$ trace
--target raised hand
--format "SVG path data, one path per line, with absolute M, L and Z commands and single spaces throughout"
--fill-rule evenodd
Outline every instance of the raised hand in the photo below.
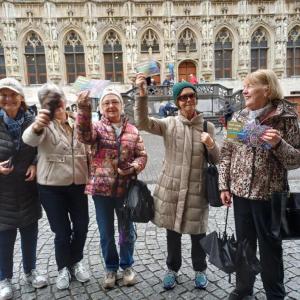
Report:
M 34 124 L 33 122 L 33 127 L 32 127 L 35 133 L 40 133 L 44 128 L 49 126 L 51 120 L 50 119 L 50 111 L 46 109 L 41 109 L 39 112 L 37 117 L 36 118 Z

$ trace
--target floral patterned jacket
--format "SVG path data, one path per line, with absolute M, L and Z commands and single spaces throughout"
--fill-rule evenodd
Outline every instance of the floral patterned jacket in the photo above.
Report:
M 253 148 L 246 145 L 225 141 L 221 150 L 220 158 L 221 158 L 219 177 L 219 186 L 220 190 L 229 190 L 237 196 L 255 200 L 268 200 L 272 192 L 285 190 L 285 182 L 286 170 L 295 169 L 300 167 L 300 133 L 297 113 L 291 105 L 285 101 L 276 101 L 274 104 L 274 110 L 266 116 L 260 119 L 261 124 L 267 125 L 279 130 L 283 140 L 274 148 L 270 150 L 265 150 L 261 148 Z M 249 109 L 245 109 L 240 112 L 234 114 L 233 120 L 244 122 L 248 120 Z
M 90 165 L 90 173 L 86 189 L 87 194 L 95 195 L 121 197 L 125 194 L 127 184 L 130 179 L 128 176 L 122 176 L 118 175 L 117 168 L 125 169 L 129 164 L 134 162 L 138 167 L 136 171 L 139 172 L 144 169 L 147 161 L 147 156 L 143 141 L 136 127 L 128 123 L 124 117 L 122 120 L 122 125 L 121 134 L 117 137 L 114 129 L 108 119 L 102 116 L 101 120 L 94 123 L 91 122 L 91 112 L 89 108 L 79 108 L 76 121 L 76 125 L 78 132 L 78 138 L 81 142 L 92 146 L 92 150 Z

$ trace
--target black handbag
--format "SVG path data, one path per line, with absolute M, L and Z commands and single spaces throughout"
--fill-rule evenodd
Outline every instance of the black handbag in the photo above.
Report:
M 153 219 L 154 215 L 154 201 L 150 191 L 147 186 L 142 180 L 134 179 L 130 181 L 127 194 L 124 201 L 124 208 L 127 212 L 129 220 L 139 223 L 146 223 Z
M 289 240 L 300 239 L 300 193 L 290 193 L 288 188 L 288 190 L 284 192 L 274 192 L 271 197 L 271 207 L 272 211 L 271 226 L 271 230 L 274 237 L 283 239 L 284 240 Z
M 205 194 L 210 206 L 215 207 L 221 207 L 223 204 L 220 197 L 219 186 L 218 179 L 219 181 L 219 175 L 217 167 L 209 160 L 208 152 L 206 147 L 204 144 L 204 153 L 208 166 L 204 168 L 204 178 L 206 183 L 205 186 Z M 203 127 L 203 131 L 207 133 L 207 121 L 204 121 Z

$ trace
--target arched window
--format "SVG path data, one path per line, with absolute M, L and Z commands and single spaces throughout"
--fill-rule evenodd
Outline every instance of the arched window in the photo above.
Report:
M 124 81 L 123 76 L 123 56 L 122 47 L 121 43 L 120 38 L 116 32 L 112 30 L 111 30 L 105 35 L 104 40 L 103 51 L 104 55 L 105 75 L 105 79 L 107 79 L 116 82 L 122 82 Z
M 25 43 L 25 53 L 27 69 L 28 84 L 42 84 L 47 82 L 47 74 L 45 56 L 45 51 L 44 46 L 40 37 L 36 32 L 30 32 L 27 36 Z
M 193 52 L 197 51 L 196 41 L 196 37 L 194 33 L 189 29 L 187 27 L 180 35 L 178 41 L 178 52 Z
M 1 39 L 0 42 L 0 79 L 5 78 L 6 76 L 5 59 L 4 52 L 4 50 Z
M 300 74 L 300 26 L 295 26 L 289 33 L 288 37 L 287 48 L 287 75 L 288 77 L 295 76 L 299 76 Z
M 231 78 L 232 76 L 232 39 L 230 34 L 228 30 L 226 29 L 222 29 L 218 34 L 216 38 L 215 45 L 215 77 L 216 79 L 227 78 Z
M 267 60 L 268 42 L 266 32 L 263 28 L 258 28 L 253 34 L 251 40 L 251 72 L 255 71 L 258 69 L 263 69 L 267 68 Z
M 157 35 L 152 29 L 148 29 L 143 35 L 141 41 L 141 52 L 144 53 L 150 53 L 148 54 L 155 53 L 159 53 L 159 40 Z
M 84 76 L 86 75 L 85 68 L 85 64 L 84 49 L 81 38 L 79 36 L 75 31 L 70 31 L 67 35 L 65 39 L 64 47 L 64 51 L 66 64 L 67 82 L 69 83 L 73 83 L 79 75 L 80 76 Z

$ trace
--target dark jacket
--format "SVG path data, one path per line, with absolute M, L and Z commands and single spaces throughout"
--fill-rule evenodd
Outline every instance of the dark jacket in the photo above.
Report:
M 3 117 L 0 117 L 0 162 L 4 161 L 13 155 L 13 161 L 14 169 L 11 174 L 6 175 L 0 174 L 0 231 L 18 228 L 26 226 L 38 220 L 41 216 L 41 207 L 38 198 L 36 181 L 25 182 L 28 167 L 36 160 L 36 149 L 25 144 L 21 140 L 21 143 L 19 151 L 15 153 L 13 141 L 3 121 Z M 23 124 L 22 132 L 34 121 L 34 117 L 27 112 L 27 117 Z

